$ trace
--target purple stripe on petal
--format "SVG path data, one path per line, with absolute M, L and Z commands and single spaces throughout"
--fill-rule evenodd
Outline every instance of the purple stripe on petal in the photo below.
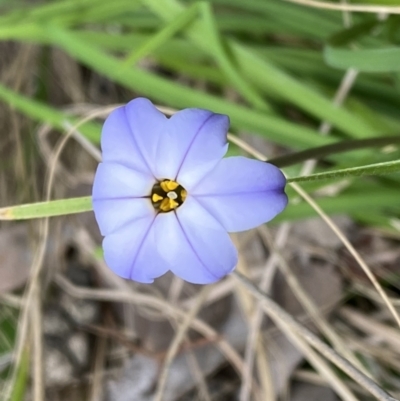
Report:
M 103 126 L 101 137 L 102 158 L 103 162 L 115 162 L 145 173 L 150 174 L 151 173 L 135 141 L 129 124 L 126 118 L 125 107 L 121 107 L 114 110 L 107 118 Z
M 191 195 L 222 224 L 225 229 L 230 232 L 244 231 L 255 227 L 272 219 L 287 206 L 287 197 L 284 192 L 285 178 L 279 169 L 267 163 L 240 157 L 232 157 L 223 160 L 191 191 Z
M 197 284 L 205 284 L 217 281 L 232 271 L 237 262 L 237 252 L 228 235 L 218 222 L 193 199 L 188 197 L 183 205 L 175 213 L 167 213 L 157 218 L 155 224 L 158 251 L 162 255 L 172 272 L 186 281 Z
M 164 274 L 168 271 L 168 266 L 163 259 L 157 252 L 157 246 L 155 239 L 154 224 L 157 218 L 153 216 L 140 219 L 123 226 L 120 229 L 105 237 L 103 242 L 104 256 L 107 265 L 117 274 L 122 277 L 144 283 L 152 283 L 154 279 Z
M 162 216 L 160 213 L 155 219 L 144 237 L 141 247 L 132 270 L 130 278 L 137 281 L 144 282 L 143 277 L 149 277 L 152 279 L 159 277 L 164 274 L 169 270 L 169 266 L 166 262 L 163 257 L 158 251 L 158 240 L 157 231 L 158 225 L 157 223 Z
M 217 164 L 227 151 L 227 141 L 226 137 L 229 124 L 229 120 L 227 116 L 216 114 L 206 110 L 198 109 L 186 109 L 177 113 L 170 118 L 166 126 L 165 132 L 161 135 L 157 155 L 157 161 L 156 176 L 159 178 L 175 178 L 187 189 L 200 179 Z
M 154 217 L 145 217 L 125 225 L 118 230 L 109 235 L 107 235 L 103 241 L 104 258 L 108 266 L 119 276 L 130 279 L 134 276 L 135 280 L 149 283 L 153 281 L 151 275 L 147 275 L 144 266 L 137 265 L 136 260 L 143 243 L 145 237 L 154 221 Z
M 205 110 L 197 109 L 182 110 L 168 120 L 148 99 L 139 98 L 114 111 L 105 122 L 102 134 L 103 161 L 97 169 L 93 187 L 93 204 L 95 215 L 104 238 L 103 245 L 106 263 L 120 276 L 148 284 L 169 270 L 186 281 L 199 284 L 205 284 L 215 282 L 232 271 L 237 263 L 237 252 L 226 231 L 239 231 L 251 228 L 270 220 L 286 206 L 287 198 L 284 192 L 285 179 L 280 170 L 269 164 L 240 157 L 222 159 L 227 149 L 228 117 Z M 174 179 L 187 190 L 187 198 L 176 210 L 166 213 L 156 213 L 150 198 L 156 179 Z
M 219 196 L 215 195 L 208 197 L 197 197 L 200 204 L 215 217 L 228 232 L 238 232 L 248 230 L 258 226 L 271 220 L 285 208 L 287 204 L 287 196 L 281 192 L 269 191 L 271 192 L 261 192 L 248 194 L 232 195 L 227 195 Z
M 217 281 L 220 278 L 210 272 L 199 259 L 193 250 L 191 245 L 188 241 L 174 213 L 167 213 L 162 215 L 157 219 L 155 227 L 157 238 L 157 245 L 158 251 L 162 256 L 166 264 L 172 272 L 181 278 L 189 282 L 197 284 L 205 284 Z
M 158 162 L 157 155 L 160 140 L 164 134 L 168 120 L 166 116 L 159 111 L 157 109 L 148 99 L 142 98 L 136 98 L 130 102 L 124 107 L 126 120 L 127 120 L 135 143 L 148 168 L 155 177 L 157 162 Z M 160 179 L 165 177 L 156 177 Z M 169 150 L 168 146 L 165 151 Z
M 149 196 L 155 181 L 153 177 L 145 173 L 139 172 L 133 169 L 120 164 L 112 163 L 100 163 L 97 169 L 93 186 L 93 199 L 96 200 L 104 198 L 106 199 Z
M 155 217 L 155 211 L 149 199 L 145 198 L 127 198 L 125 199 L 101 199 L 93 201 L 93 205 L 95 216 L 101 232 L 104 236 L 112 233 L 127 224 L 131 224 L 136 220 L 146 217 L 153 218 Z
M 226 158 L 220 161 L 213 171 L 209 174 L 194 188 L 192 188 L 191 193 L 197 195 L 224 194 L 254 192 L 276 190 L 281 190 L 285 187 L 286 180 L 281 171 L 273 165 L 268 163 L 240 156 Z

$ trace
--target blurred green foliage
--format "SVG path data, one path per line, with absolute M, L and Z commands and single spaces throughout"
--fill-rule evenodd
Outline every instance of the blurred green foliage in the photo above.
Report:
M 145 96 L 162 105 L 178 108 L 191 107 L 207 108 L 230 116 L 233 132 L 245 131 L 265 138 L 292 151 L 312 148 L 348 139 L 361 139 L 400 134 L 399 65 L 400 15 L 390 15 L 383 18 L 371 14 L 353 13 L 347 23 L 340 11 L 330 11 L 301 6 L 281 0 L 214 0 L 206 2 L 167 0 L 115 0 L 111 3 L 100 0 L 54 0 L 41 3 L 0 3 L 3 11 L 0 21 L 0 40 L 33 43 L 39 46 L 62 49 L 80 64 L 126 89 L 126 98 L 119 101 L 128 101 L 130 96 Z M 393 232 L 392 220 L 398 217 L 399 207 L 394 195 L 400 182 L 398 173 L 383 177 L 365 178 L 347 177 L 348 183 L 332 197 L 319 199 L 329 213 L 346 212 L 370 225 L 371 220 L 359 213 L 362 207 L 374 214 L 373 224 Z M 2 85 L 0 89 L 0 99 L 38 122 L 47 122 L 61 131 L 77 120 L 45 102 L 39 90 L 28 97 Z M 318 165 L 316 173 L 398 160 L 398 147 L 378 149 L 360 150 L 328 156 L 325 164 Z M 345 74 L 350 69 L 357 69 L 358 74 L 343 106 L 336 106 L 332 100 Z M 279 220 L 297 218 L 314 214 L 307 205 L 292 203 Z M 92 121 L 81 128 L 81 132 L 96 144 L 99 139 L 100 125 Z M 324 120 L 333 126 L 329 135 L 321 135 L 318 129 Z M 306 189 L 313 191 L 325 186 L 327 182 L 304 183 Z M 301 168 L 299 164 L 286 169 L 292 175 L 298 175 Z M 141 66 L 144 59 L 151 61 L 151 69 Z M 185 77 L 187 83 L 183 84 L 179 77 Z M 383 3 L 397 5 L 396 1 Z
M 282 0 L 221 0 L 201 1 L 185 0 L 58 0 L 33 2 L 21 0 L 0 0 L 0 41 L 35 44 L 40 50 L 59 49 L 65 52 L 81 66 L 104 77 L 110 82 L 124 89 L 125 98 L 116 99 L 123 103 L 135 96 L 144 96 L 161 105 L 178 108 L 199 107 L 230 115 L 232 132 L 244 132 L 265 137 L 282 151 L 293 152 L 344 141 L 400 135 L 400 15 L 350 14 L 305 7 Z M 399 191 L 400 175 L 396 172 L 400 153 L 397 146 L 379 147 L 325 155 L 314 171 L 331 180 L 302 182 L 305 189 L 314 194 L 322 208 L 329 214 L 346 213 L 359 221 L 398 235 L 400 212 Z M 46 89 L 38 74 L 36 85 L 28 96 L 0 83 L 0 101 L 39 123 L 47 123 L 61 132 L 78 121 L 77 117 L 64 112 L 48 101 Z M 89 197 L 46 204 L 9 209 L 12 218 L 38 217 L 89 210 L 91 206 Z M 14 346 L 15 314 L 0 315 L 0 358 L 7 358 Z M 290 206 L 275 221 L 291 220 L 313 216 L 315 212 L 289 187 Z M 12 400 L 23 399 L 29 361 L 26 351 L 15 377 Z M 333 102 L 335 94 L 350 70 L 355 78 L 343 105 L 339 106 Z M 98 145 L 101 127 L 98 122 L 89 122 L 80 127 L 81 134 Z M 391 175 L 357 177 L 354 168 L 373 164 L 365 172 Z M 300 175 L 301 163 L 295 163 L 284 170 L 291 176 Z M 400 5 L 399 0 L 363 0 L 362 3 Z M 332 125 L 329 135 L 321 135 L 320 128 L 323 121 Z M 339 183 L 334 191 L 323 191 L 326 186 Z M 339 175 L 336 170 L 346 170 Z

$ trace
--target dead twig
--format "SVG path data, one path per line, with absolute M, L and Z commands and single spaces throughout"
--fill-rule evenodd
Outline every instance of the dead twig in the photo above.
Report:
M 399 401 L 392 397 L 368 377 L 361 372 L 345 359 L 337 353 L 310 331 L 299 323 L 266 294 L 261 291 L 249 280 L 244 276 L 235 270 L 232 275 L 244 286 L 262 303 L 264 310 L 276 324 L 279 327 L 297 344 L 298 337 L 305 341 L 326 358 L 342 370 L 357 383 L 364 388 L 377 399 L 381 401 Z

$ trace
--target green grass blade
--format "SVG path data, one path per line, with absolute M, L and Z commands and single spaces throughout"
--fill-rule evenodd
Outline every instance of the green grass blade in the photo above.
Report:
M 335 106 L 332 101 L 279 69 L 273 65 L 260 58 L 257 54 L 237 43 L 232 43 L 232 50 L 241 69 L 245 75 L 255 82 L 267 92 L 272 91 L 282 98 L 292 102 L 302 109 L 319 118 L 324 121 L 328 121 L 338 128 L 350 135 L 359 138 L 377 135 L 376 129 L 373 129 L 360 118 L 343 108 Z
M 47 28 L 48 35 L 52 39 L 54 44 L 60 47 L 82 63 L 126 87 L 159 101 L 178 108 L 193 107 L 198 107 L 212 110 L 216 112 L 229 115 L 233 126 L 238 129 L 244 129 L 263 134 L 278 143 L 292 147 L 305 148 L 311 146 L 317 146 L 332 143 L 333 139 L 320 136 L 314 130 L 291 123 L 277 117 L 263 114 L 229 102 L 224 99 L 192 89 L 142 70 L 136 67 L 126 68 L 121 61 L 103 52 L 92 45 L 85 42 L 69 31 L 52 26 Z
M 142 58 L 150 54 L 160 47 L 166 42 L 179 32 L 183 30 L 186 26 L 192 22 L 199 13 L 199 7 L 197 3 L 196 3 L 190 7 L 186 10 L 179 14 L 178 17 L 169 23 L 163 28 L 144 43 L 137 49 L 133 51 L 127 56 L 125 60 L 125 64 L 129 66 L 134 64 Z
M 77 123 L 78 119 L 70 117 L 63 113 L 42 103 L 21 95 L 11 90 L 0 84 L 0 99 L 2 100 L 10 106 L 15 108 L 31 118 L 42 123 L 47 123 L 63 132 L 68 131 L 69 127 L 73 126 Z M 92 122 L 88 122 L 79 127 L 79 131 L 89 139 L 95 142 L 99 142 L 101 126 Z
M 29 376 L 30 358 L 30 354 L 29 347 L 25 345 L 20 363 L 18 367 L 16 367 L 17 370 L 14 384 L 9 401 L 23 401 L 25 398 L 25 394 L 28 384 Z
M 22 220 L 38 218 L 60 216 L 70 214 L 80 213 L 90 211 L 92 210 L 92 201 L 90 196 L 81 197 L 43 202 L 6 207 L 0 209 L 0 220 Z
M 245 0 L 211 0 L 212 3 L 219 4 L 225 6 L 238 8 L 241 12 L 244 10 L 252 12 L 254 14 L 263 16 L 266 24 L 274 24 L 277 32 L 284 34 L 293 34 L 297 37 L 301 37 L 312 38 L 320 40 L 326 38 L 340 28 L 342 24 L 339 13 L 335 12 L 310 8 L 306 8 L 300 5 L 291 4 L 281 1 Z
M 300 163 L 312 159 L 321 160 L 328 156 L 336 155 L 340 153 L 347 152 L 354 150 L 365 149 L 372 147 L 378 148 L 394 144 L 400 144 L 400 136 L 388 136 L 354 140 L 347 140 L 332 144 L 316 148 L 312 148 L 299 152 L 297 152 L 269 159 L 268 162 L 280 168 Z
M 341 69 L 353 68 L 363 72 L 370 72 L 379 73 L 400 71 L 400 47 L 396 47 L 380 49 L 371 49 L 355 50 L 336 48 L 331 46 L 327 46 L 324 51 L 324 56 L 326 61 L 330 66 Z
M 245 98 L 255 107 L 261 110 L 267 111 L 271 111 L 270 107 L 266 102 L 242 77 L 234 66 L 227 53 L 222 39 L 220 36 L 216 22 L 209 2 L 200 2 L 199 5 L 204 25 L 202 29 L 203 33 L 199 42 L 197 35 L 192 35 L 197 43 L 198 42 L 207 49 L 211 57 L 215 58 L 221 69 L 232 84 L 238 91 Z
M 327 45 L 324 50 L 324 57 L 326 61 L 330 66 L 342 69 L 354 68 L 364 72 L 391 72 L 400 70 L 400 47 L 392 46 L 383 48 L 369 49 L 347 49 L 346 46 L 362 36 L 369 34 L 374 29 L 383 25 L 382 21 L 375 19 L 371 19 L 363 22 L 348 29 L 343 30 L 337 33 L 330 38 Z
M 399 197 L 399 190 L 390 190 L 382 189 L 379 191 L 371 192 L 343 193 L 338 196 L 321 198 L 316 199 L 317 203 L 324 211 L 330 215 L 341 214 L 345 213 L 352 214 L 353 212 L 358 214 L 363 213 L 375 212 L 385 210 L 390 210 L 400 212 Z M 284 221 L 288 221 L 312 217 L 317 215 L 314 209 L 305 202 L 295 204 L 290 203 L 283 213 L 277 216 L 273 221 L 277 223 Z
M 94 22 L 108 21 L 114 16 L 125 15 L 130 11 L 135 10 L 140 4 L 140 0 L 115 0 L 112 2 L 106 2 L 102 0 L 65 0 L 63 1 L 56 1 L 45 4 L 33 6 L 24 5 L 24 6 L 11 12 L 7 15 L 0 17 L 0 26 L 13 25 L 17 27 L 22 27 L 28 23 L 46 23 L 50 21 L 61 26 L 74 26 L 80 24 Z
M 273 91 L 283 99 L 291 101 L 299 107 L 324 121 L 328 121 L 348 134 L 352 136 L 361 138 L 376 135 L 376 130 L 372 129 L 361 119 L 343 108 L 339 108 L 332 103 L 332 101 L 279 69 L 270 63 L 260 58 L 254 53 L 239 43 L 232 41 L 226 41 L 237 64 L 244 75 L 254 84 L 268 92 Z M 175 18 L 179 10 L 185 9 L 178 0 L 143 0 L 145 4 L 163 19 L 167 21 Z M 197 24 L 190 29 L 189 35 L 197 42 L 201 44 L 207 34 L 205 25 Z
M 314 174 L 306 176 L 293 177 L 288 179 L 288 183 L 313 181 L 322 180 L 338 179 L 356 177 L 368 175 L 379 175 L 393 173 L 400 171 L 400 160 L 396 160 L 394 161 L 378 163 L 369 165 L 357 167 L 349 168 Z

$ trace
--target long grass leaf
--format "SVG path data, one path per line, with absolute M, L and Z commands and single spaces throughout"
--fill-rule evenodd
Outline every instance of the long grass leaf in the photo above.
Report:
M 0 99 L 7 103 L 10 106 L 18 110 L 36 121 L 50 124 L 52 127 L 57 128 L 63 132 L 68 130 L 71 126 L 75 125 L 78 120 L 77 118 L 69 116 L 51 107 L 22 95 L 15 92 L 0 84 Z M 80 132 L 93 142 L 99 142 L 101 126 L 92 122 L 88 122 L 79 127 Z
M 400 171 L 400 160 L 396 160 L 394 161 L 378 163 L 369 165 L 357 167 L 336 170 L 320 173 L 313 174 L 304 176 L 294 177 L 289 178 L 287 182 L 302 182 L 322 180 L 337 179 L 356 177 L 368 175 L 377 175 L 394 173 Z
M 232 41 L 227 41 L 235 60 L 238 64 L 242 72 L 255 84 L 267 91 L 273 91 L 284 99 L 288 100 L 317 117 L 325 121 L 328 121 L 352 136 L 360 138 L 376 135 L 376 130 L 370 128 L 363 120 L 344 109 L 336 107 L 331 100 L 318 93 L 264 60 L 257 57 L 257 55 L 247 49 L 239 43 Z M 179 10 L 185 9 L 178 0 L 144 0 L 144 3 L 162 18 L 167 21 L 175 18 Z M 189 31 L 191 37 L 201 44 L 207 34 L 206 26 L 199 24 L 195 24 Z
M 90 196 L 86 196 L 84 197 L 56 200 L 29 204 L 19 205 L 2 208 L 0 210 L 0 220 L 22 220 L 57 216 L 80 213 L 92 210 L 92 201 Z
M 291 147 L 302 148 L 332 143 L 333 139 L 319 136 L 314 130 L 288 122 L 280 118 L 253 111 L 245 107 L 234 104 L 218 97 L 185 87 L 177 83 L 160 77 L 136 67 L 126 68 L 122 62 L 78 38 L 72 33 L 57 27 L 47 27 L 47 31 L 54 44 L 62 48 L 72 56 L 84 64 L 114 81 L 153 99 L 171 106 L 180 108 L 189 107 L 197 107 L 210 109 L 216 112 L 229 115 L 233 126 L 237 129 L 244 129 L 263 134 L 274 141 Z

